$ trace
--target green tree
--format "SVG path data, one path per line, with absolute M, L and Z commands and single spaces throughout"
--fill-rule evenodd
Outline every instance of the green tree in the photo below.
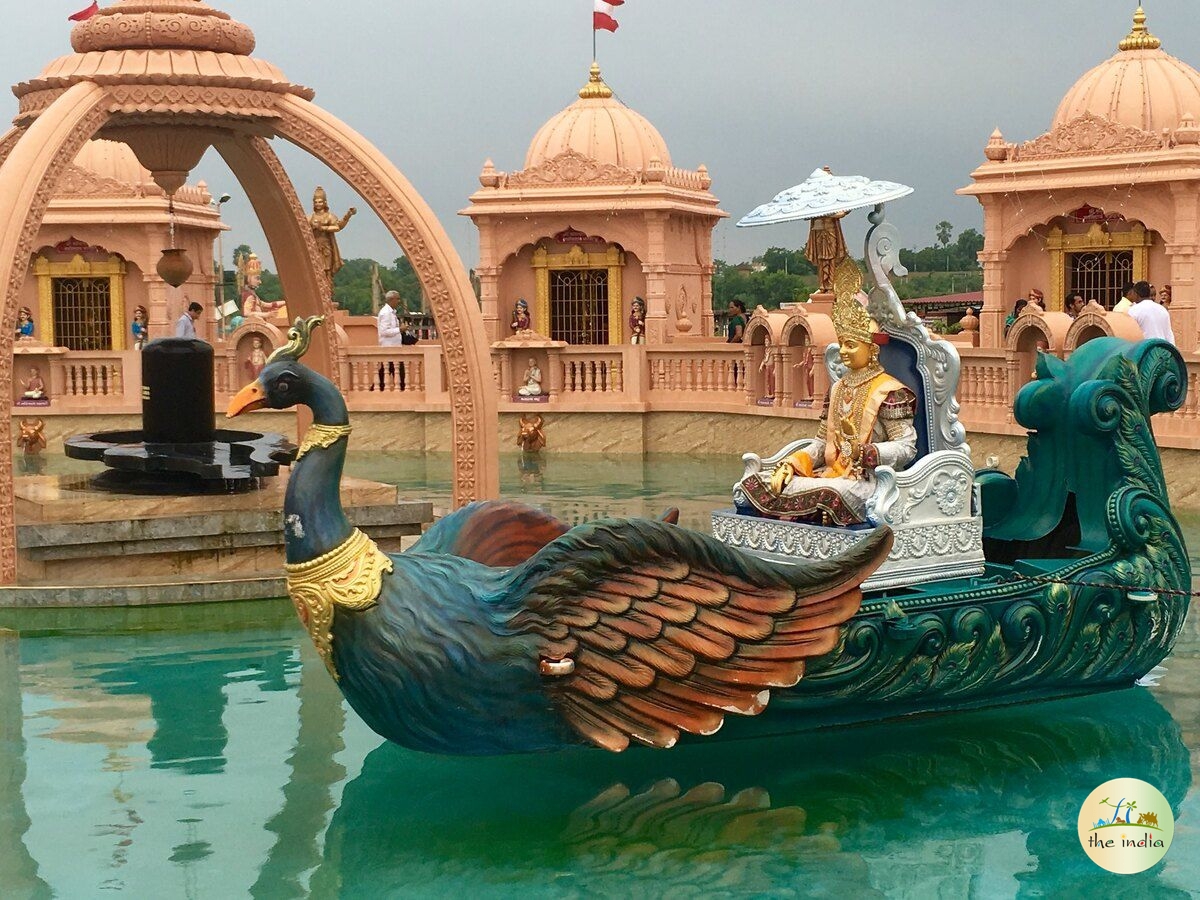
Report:
M 800 250 L 789 250 L 777 247 L 773 247 L 765 251 L 762 257 L 762 262 L 768 273 L 782 272 L 786 274 L 799 275 L 815 274 L 816 269 L 807 259 Z
M 340 306 L 355 315 L 371 315 L 371 293 L 372 271 L 377 261 L 363 258 L 346 259 L 343 267 L 334 277 L 334 297 Z M 395 290 L 400 293 L 404 309 L 417 312 L 422 306 L 422 293 L 419 280 L 408 258 L 401 256 L 393 261 L 391 266 L 379 264 L 380 278 L 385 291 Z
M 936 229 L 937 240 L 942 246 L 945 255 L 946 271 L 948 272 L 950 268 L 950 255 L 947 248 L 948 248 L 953 230 L 952 224 L 949 221 L 943 220 L 937 224 Z
M 235 263 L 241 256 L 249 256 L 252 251 L 248 244 L 243 243 L 234 248 L 233 252 L 232 261 Z

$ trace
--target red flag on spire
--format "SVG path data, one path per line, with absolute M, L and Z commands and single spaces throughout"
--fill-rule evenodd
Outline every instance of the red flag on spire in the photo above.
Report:
M 618 22 L 613 16 L 616 7 L 623 4 L 625 0 L 595 0 L 594 4 L 593 25 L 594 30 L 604 30 L 615 33 L 619 26 Z
M 99 5 L 98 0 L 94 0 L 89 7 L 74 14 L 68 17 L 69 21 L 81 22 L 88 19 L 94 15 L 99 11 Z

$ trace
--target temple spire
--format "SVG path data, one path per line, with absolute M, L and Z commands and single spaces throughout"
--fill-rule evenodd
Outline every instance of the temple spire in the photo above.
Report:
M 1161 41 L 1149 32 L 1146 26 L 1146 15 L 1143 8 L 1139 5 L 1133 16 L 1133 27 L 1129 34 L 1118 43 L 1120 51 L 1143 50 L 1152 50 L 1161 48 Z
M 613 96 L 612 90 L 602 79 L 599 64 L 593 60 L 590 69 L 589 81 L 579 92 L 579 98 L 584 99 L 607 99 Z

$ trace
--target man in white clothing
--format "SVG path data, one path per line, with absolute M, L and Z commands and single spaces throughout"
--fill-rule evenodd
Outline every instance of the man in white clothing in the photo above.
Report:
M 1139 325 L 1146 339 L 1157 338 L 1176 344 L 1169 311 L 1153 299 L 1151 286 L 1145 281 L 1140 281 L 1134 287 L 1139 300 L 1129 308 L 1128 313 Z
M 400 294 L 395 291 L 388 291 L 385 295 L 385 304 L 380 310 L 377 317 L 377 331 L 379 346 L 402 346 L 402 332 L 398 315 L 396 311 L 400 301 Z
M 385 347 L 394 347 L 403 346 L 403 333 L 397 311 L 401 299 L 399 293 L 393 290 L 386 293 L 384 298 L 385 304 L 379 311 L 377 318 L 377 332 L 379 345 Z M 383 392 L 388 379 L 397 379 L 400 392 L 405 390 L 405 374 L 403 362 L 387 361 L 386 366 L 381 362 L 378 371 L 378 389 Z M 377 386 L 373 382 L 371 391 Z

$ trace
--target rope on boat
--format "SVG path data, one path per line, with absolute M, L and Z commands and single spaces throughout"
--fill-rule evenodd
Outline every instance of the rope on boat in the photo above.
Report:
M 1123 589 L 1127 592 L 1139 592 L 1177 597 L 1200 598 L 1200 590 L 1184 590 L 1146 586 L 1142 587 L 1100 584 L 1092 582 L 1075 581 L 1044 576 L 1038 576 L 1013 573 L 1013 578 L 1036 583 L 1084 587 L 1111 587 Z

